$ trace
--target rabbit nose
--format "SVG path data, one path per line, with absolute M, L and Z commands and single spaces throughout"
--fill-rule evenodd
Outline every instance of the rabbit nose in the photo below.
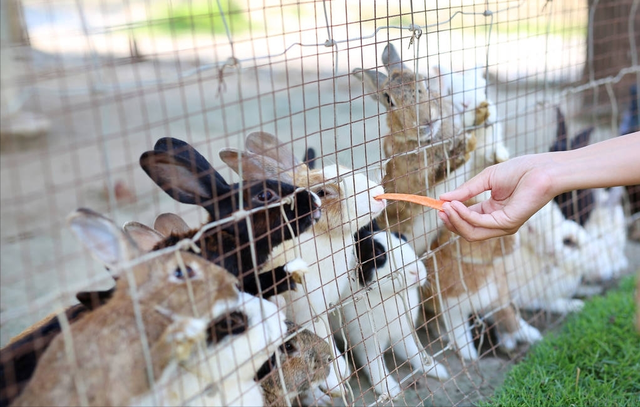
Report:
M 417 283 L 419 280 L 419 274 L 414 270 L 410 271 L 409 272 L 410 279 L 410 283 Z
M 421 139 L 426 137 L 429 136 L 430 136 L 432 127 L 430 123 L 428 124 L 418 126 L 418 130 L 419 136 Z
M 320 208 L 321 206 L 321 200 L 319 196 L 315 193 L 311 191 L 308 192 L 311 194 L 313 202 L 314 203 L 316 207 Z

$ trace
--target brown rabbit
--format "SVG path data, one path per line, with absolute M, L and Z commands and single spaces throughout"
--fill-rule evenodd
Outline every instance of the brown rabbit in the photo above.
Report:
M 34 324 L 10 340 L 8 344 L 0 350 L 0 406 L 9 405 L 20 393 L 34 372 L 38 361 L 53 339 L 61 330 L 58 314 L 54 313 Z M 102 291 L 79 292 L 76 297 L 81 303 L 70 306 L 65 310 L 66 318 L 71 324 L 83 317 L 90 311 L 106 303 L 113 296 L 114 288 Z M 146 233 L 155 233 L 156 237 L 184 233 L 191 229 L 180 216 L 170 213 L 164 213 L 157 217 L 154 224 L 155 230 Z M 145 235 L 136 234 L 137 230 L 133 229 L 129 233 L 142 251 L 148 251 L 153 248 L 143 246 L 153 241 Z
M 382 53 L 382 61 L 389 76 L 375 70 L 356 69 L 353 74 L 362 80 L 367 91 L 387 109 L 387 123 L 391 133 L 384 138 L 384 154 L 390 160 L 386 163 L 383 184 L 385 192 L 419 194 L 435 197 L 465 180 L 466 172 L 463 166 L 469 158 L 469 153 L 475 149 L 476 142 L 474 132 L 464 132 L 461 119 L 454 111 L 452 101 L 425 87 L 425 78 L 406 67 L 394 47 L 389 43 Z M 429 239 L 436 226 L 436 218 L 422 206 L 394 201 L 386 210 L 390 228 L 407 236 L 416 253 L 420 256 L 427 248 Z M 378 219 L 382 226 L 386 224 L 387 217 L 383 216 Z M 446 184 L 443 191 L 435 190 L 435 186 Z M 428 145 L 441 142 L 442 144 L 424 149 Z
M 150 351 L 153 377 L 159 378 L 167 367 L 176 360 L 187 357 L 192 343 L 206 336 L 208 322 L 224 316 L 228 309 L 219 304 L 235 305 L 238 301 L 237 279 L 221 268 L 193 254 L 182 253 L 186 268 L 182 270 L 174 253 L 159 256 L 132 266 L 129 275 L 118 279 L 113 297 L 108 303 L 89 313 L 71 326 L 70 333 L 73 340 L 74 365 L 70 364 L 70 356 L 65 335 L 57 335 L 41 358 L 31 380 L 13 405 L 17 406 L 36 405 L 76 405 L 84 403 L 102 406 L 127 404 L 134 397 L 150 391 L 150 385 L 139 327 L 136 322 L 135 304 L 139 307 L 146 338 Z M 111 221 L 88 209 L 79 209 L 69 217 L 68 222 L 80 241 L 88 247 L 96 257 L 108 265 L 117 267 L 136 258 L 141 253 L 133 242 Z M 177 316 L 174 320 L 159 312 L 157 306 Z M 191 288 L 193 301 L 189 301 L 188 284 Z M 136 302 L 130 297 L 133 290 L 137 298 Z
M 297 397 L 303 393 L 323 385 L 324 381 L 329 374 L 332 360 L 332 355 L 330 345 L 317 335 L 308 330 L 304 329 L 280 346 L 280 361 L 285 388 L 289 392 L 285 395 L 275 359 L 275 353 L 259 370 L 256 378 L 260 381 L 263 391 L 265 406 L 272 406 L 283 405 L 286 397 L 292 404 Z M 288 335 L 294 334 L 300 327 L 291 321 L 286 321 Z
M 426 266 L 430 271 L 427 285 L 423 287 L 423 298 L 434 298 L 429 303 L 442 314 L 449 338 L 463 359 L 474 360 L 478 358 L 467 319 L 474 311 L 483 314 L 494 311 L 502 346 L 508 350 L 514 349 L 517 341 L 522 340 L 531 343 L 542 338 L 540 332 L 520 318 L 516 310 L 511 304 L 509 288 L 504 263 L 497 260 L 512 253 L 518 245 L 517 237 L 513 235 L 476 242 L 469 242 L 461 238 L 454 240 L 451 232 L 443 227 L 430 248 L 434 253 L 426 259 Z

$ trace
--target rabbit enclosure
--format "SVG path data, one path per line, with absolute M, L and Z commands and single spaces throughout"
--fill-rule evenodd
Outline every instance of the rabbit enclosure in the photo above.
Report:
M 574 191 L 544 207 L 513 236 L 472 243 L 447 232 L 433 208 L 374 199 L 383 193 L 409 193 L 437 198 L 493 164 L 524 154 L 564 150 L 638 131 L 640 15 L 638 0 L 403 1 L 141 0 L 15 0 L 2 2 L 2 49 L 0 345 L 1 404 L 297 405 L 470 405 L 489 398 L 511 367 L 571 313 L 580 312 L 585 298 L 600 294 L 640 266 L 640 190 L 628 189 Z

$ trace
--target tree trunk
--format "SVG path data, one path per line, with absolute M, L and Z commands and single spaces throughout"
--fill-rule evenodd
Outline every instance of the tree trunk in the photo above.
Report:
M 589 0 L 589 11 L 593 12 L 594 3 L 596 8 L 591 23 L 593 47 L 593 55 L 591 56 L 589 46 L 589 35 L 587 39 L 587 60 L 583 78 L 585 82 L 617 75 L 622 68 L 632 66 L 632 54 L 629 33 L 629 25 L 633 0 Z M 601 86 L 596 89 L 584 92 L 584 107 L 598 114 L 611 114 L 611 102 L 605 87 Z M 625 75 L 619 83 L 612 85 L 618 104 L 618 108 L 622 111 L 630 102 L 629 87 L 637 81 L 637 75 L 633 73 Z M 632 17 L 634 27 L 636 48 L 640 46 L 640 9 Z

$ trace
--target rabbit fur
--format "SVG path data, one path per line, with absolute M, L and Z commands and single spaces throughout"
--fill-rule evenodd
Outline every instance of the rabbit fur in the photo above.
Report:
M 133 266 L 128 276 L 117 281 L 115 291 L 110 301 L 71 325 L 76 365 L 71 367 L 65 345 L 65 335 L 56 336 L 40 359 L 33 377 L 12 405 L 79 405 L 83 400 L 76 384 L 82 383 L 88 405 L 127 405 L 133 398 L 150 390 L 140 333 L 136 321 L 131 293 L 135 292 L 142 317 L 146 338 L 152 359 L 153 377 L 160 377 L 164 371 L 184 357 L 207 327 L 207 322 L 217 318 L 238 302 L 239 294 L 236 288 L 237 279 L 223 269 L 189 253 L 182 254 L 186 269 L 179 268 L 176 254 L 168 253 Z M 109 220 L 88 209 L 79 209 L 68 218 L 69 225 L 82 243 L 100 260 L 108 265 L 117 267 L 137 257 L 141 253 L 131 239 Z M 159 305 L 177 317 L 172 321 L 157 311 Z M 188 300 L 187 281 L 191 287 L 193 301 Z M 199 316 L 190 317 L 196 310 Z M 72 373 L 59 374 L 64 371 Z
M 283 315 L 272 302 L 240 292 L 239 306 L 231 313 L 231 317 L 224 325 L 227 331 L 231 331 L 235 335 L 227 335 L 211 344 L 208 342 L 203 354 L 193 355 L 179 366 L 174 364 L 171 369 L 166 369 L 155 386 L 156 394 L 149 393 L 137 398 L 131 405 L 194 406 L 219 406 L 223 405 L 244 406 L 261 406 L 263 398 L 262 390 L 254 378 L 259 369 L 282 342 L 287 328 Z
M 593 189 L 580 190 L 565 192 L 553 198 L 557 202 L 565 218 L 578 222 L 582 227 L 586 224 L 594 207 L 594 194 Z M 549 149 L 549 152 L 574 150 L 588 145 L 594 127 L 590 127 L 582 131 L 570 140 L 567 131 L 566 120 L 560 108 L 556 107 L 557 126 L 556 135 L 556 139 Z
M 403 63 L 392 45 L 388 44 L 382 55 L 382 61 L 390 76 L 371 70 L 355 70 L 354 74 L 362 80 L 370 95 L 387 109 L 387 123 L 391 132 L 384 140 L 384 151 L 387 158 L 383 183 L 386 192 L 421 194 L 436 197 L 447 191 L 454 189 L 489 165 L 508 158 L 508 152 L 502 141 L 502 136 L 497 118 L 492 126 L 465 131 L 464 117 L 456 109 L 450 97 L 441 97 L 440 91 L 453 92 L 444 82 L 427 90 L 424 85 L 424 77 L 409 70 Z M 390 229 L 406 234 L 417 255 L 424 253 L 435 235 L 438 219 L 433 212 L 420 205 L 394 201 L 388 206 L 385 218 L 377 219 L 384 225 L 388 217 Z M 431 166 L 425 170 L 423 152 L 412 152 L 419 147 L 431 143 L 450 139 L 448 150 L 439 146 L 427 149 L 427 162 Z M 476 110 L 483 113 L 472 120 L 484 123 L 496 108 L 483 100 Z M 420 124 L 416 118 L 416 99 L 420 105 Z M 481 152 L 473 155 L 477 145 L 484 146 Z M 421 133 L 432 135 L 429 139 L 420 140 Z M 474 84 L 470 81 L 462 84 L 465 88 Z
M 422 292 L 427 301 L 436 311 L 441 312 L 450 341 L 463 359 L 475 360 L 479 357 L 474 345 L 469 320 L 471 314 L 494 314 L 501 346 L 511 351 L 519 341 L 534 343 L 542 338 L 539 331 L 525 322 L 511 304 L 507 272 L 508 268 L 500 260 L 514 252 L 519 244 L 515 235 L 475 242 L 468 242 L 463 239 L 452 239 L 452 233 L 446 229 L 442 229 L 431 245 L 432 255 L 427 258 L 426 265 L 432 271 L 429 276 L 428 284 L 423 286 Z
M 285 394 L 277 369 L 276 356 L 275 352 L 271 357 L 259 370 L 256 379 L 260 382 L 264 395 L 264 406 L 275 406 L 284 404 L 285 397 L 293 404 L 299 396 L 314 389 L 322 389 L 326 378 L 329 374 L 333 358 L 330 346 L 321 338 L 307 329 L 302 329 L 296 324 L 290 321 L 285 321 L 288 329 L 287 335 L 293 335 L 293 337 L 280 346 L 278 355 L 287 393 Z
M 508 280 L 512 299 L 519 308 L 533 310 L 543 309 L 552 312 L 563 314 L 578 311 L 584 306 L 583 301 L 573 298 L 580 284 L 585 267 L 598 267 L 600 256 L 590 257 L 594 253 L 588 253 L 589 247 L 588 243 L 591 239 L 583 228 L 576 223 L 565 219 L 555 201 L 551 201 L 527 221 L 519 231 L 521 245 L 512 255 L 502 259 L 508 272 Z
M 247 211 L 276 203 L 284 199 L 293 199 L 293 205 L 285 204 L 254 212 L 248 216 L 253 230 L 256 265 L 253 257 L 250 232 L 245 219 L 237 219 L 209 230 L 196 242 L 204 257 L 222 266 L 234 275 L 240 277 L 241 290 L 267 298 L 281 292 L 295 288 L 295 282 L 281 266 L 269 272 L 258 274 L 257 279 L 255 272 L 267 259 L 271 248 L 305 231 L 321 216 L 319 198 L 313 193 L 286 183 L 267 179 L 242 185 L 236 184 L 229 185 L 204 157 L 186 142 L 172 138 L 162 138 L 156 143 L 154 150 L 143 153 L 140 159 L 140 165 L 150 178 L 168 194 L 180 202 L 199 205 L 208 212 L 210 222 L 230 217 L 240 209 Z M 156 250 L 173 245 L 182 240 L 194 236 L 200 229 L 192 229 L 178 234 L 173 233 L 157 243 L 152 249 Z M 240 192 L 242 196 L 243 207 L 239 208 Z
M 419 371 L 440 379 L 445 379 L 449 377 L 447 369 L 436 361 L 430 364 L 422 359 L 423 346 L 415 340 L 414 331 L 420 308 L 420 299 L 419 286 L 427 280 L 427 270 L 406 241 L 392 233 L 380 230 L 373 224 L 360 230 L 358 234 L 357 249 L 363 277 L 351 280 L 351 290 L 355 296 L 364 296 L 357 301 L 347 303 L 341 307 L 342 319 L 346 325 L 346 337 L 356 362 L 363 370 L 378 394 L 387 394 L 394 399 L 401 391 L 401 386 L 390 373 L 384 361 L 384 353 L 392 348 L 397 361 L 408 361 L 415 372 Z M 372 283 L 376 283 L 369 291 L 367 287 Z M 406 298 L 407 310 L 402 297 Z
M 585 281 L 590 282 L 606 281 L 618 276 L 630 265 L 625 252 L 627 240 L 627 231 L 625 214 L 622 204 L 623 187 L 616 187 L 608 189 L 593 189 L 595 197 L 595 206 L 585 227 L 590 236 L 591 248 L 587 251 L 604 257 L 604 263 L 598 270 L 587 269 L 583 276 Z
M 273 250 L 270 257 L 270 267 L 277 266 L 299 254 L 309 266 L 309 272 L 304 275 L 305 290 L 291 291 L 284 294 L 287 305 L 287 317 L 301 326 L 313 320 L 313 331 L 333 346 L 334 355 L 340 355 L 330 332 L 327 311 L 331 305 L 339 302 L 341 293 L 348 285 L 348 279 L 356 264 L 353 237 L 358 229 L 368 223 L 384 209 L 386 202 L 372 199 L 384 192 L 382 187 L 373 182 L 363 174 L 355 173 L 350 169 L 337 165 L 328 165 L 323 168 L 311 170 L 297 159 L 294 154 L 273 135 L 261 131 L 247 135 L 245 142 L 246 151 L 241 153 L 233 149 L 225 149 L 220 152 L 221 159 L 237 172 L 241 161 L 244 177 L 261 179 L 265 177 L 293 182 L 297 185 L 309 188 L 320 196 L 322 204 L 322 216 L 311 230 L 299 235 L 297 239 L 285 242 Z M 334 394 L 343 393 L 340 377 L 347 378 L 350 372 L 344 357 L 338 356 L 335 360 L 339 373 L 333 365 L 327 380 L 327 391 Z M 306 400 L 326 399 L 324 394 L 315 394 Z
M 430 68 L 429 88 L 444 96 L 451 96 L 455 111 L 462 116 L 463 126 L 467 129 L 473 128 L 477 139 L 476 148 L 470 158 L 476 160 L 474 171 L 481 170 L 487 166 L 506 161 L 510 155 L 504 140 L 504 134 L 501 121 L 499 119 L 496 106 L 488 97 L 486 92 L 487 82 L 483 74 L 484 70 L 480 67 L 460 72 L 453 72 L 440 65 Z

